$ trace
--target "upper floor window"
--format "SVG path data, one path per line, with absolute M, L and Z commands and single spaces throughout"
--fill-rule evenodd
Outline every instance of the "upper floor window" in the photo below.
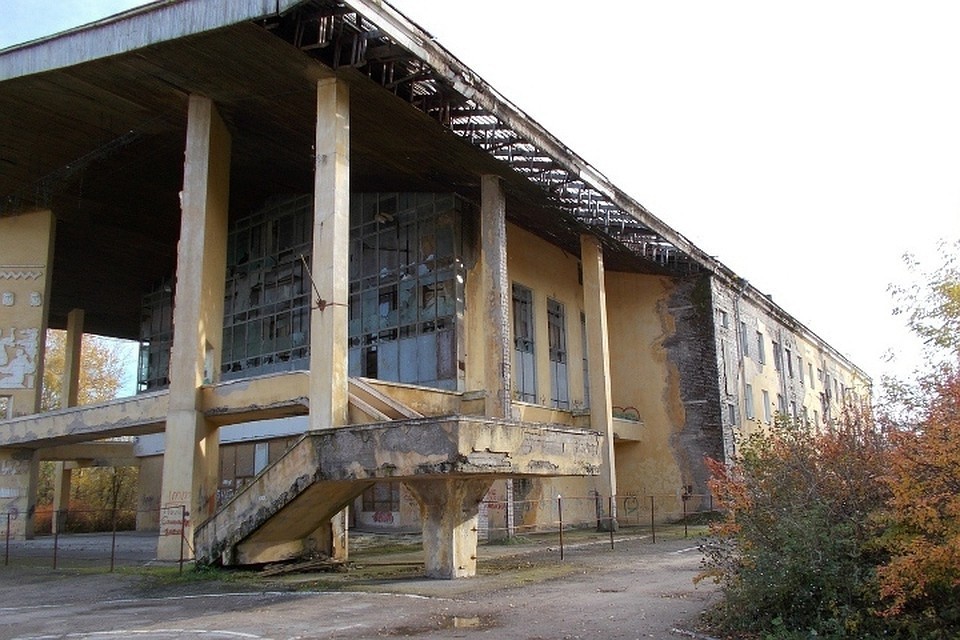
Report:
M 772 342 L 772 347 L 774 362 L 775 371 L 780 372 L 782 369 L 782 355 L 779 343 L 777 342 Z
M 740 338 L 742 353 L 742 357 L 749 357 L 749 339 L 748 330 L 746 322 L 740 321 Z
M 757 348 L 757 359 L 760 364 L 765 364 L 765 351 L 764 338 L 762 333 L 758 331 L 756 334 Z
M 752 385 L 746 383 L 745 388 L 744 400 L 745 414 L 746 418 L 751 420 L 755 418 L 754 409 L 754 403 L 753 398 Z
M 788 374 L 792 379 L 794 376 L 793 363 L 790 349 L 785 349 L 785 359 L 787 367 Z
M 551 406 L 564 409 L 569 408 L 569 402 L 567 366 L 567 355 L 565 313 L 563 304 L 549 298 L 547 304 L 548 336 L 551 381 Z
M 535 352 L 533 298 L 531 289 L 521 285 L 514 283 L 512 289 L 513 296 L 512 300 L 514 344 L 514 356 L 512 376 L 516 397 L 522 401 L 535 402 L 537 398 L 535 367 Z

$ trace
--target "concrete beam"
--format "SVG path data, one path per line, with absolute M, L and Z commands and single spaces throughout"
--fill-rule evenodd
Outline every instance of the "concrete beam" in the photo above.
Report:
M 136 464 L 136 459 L 133 442 L 111 442 L 99 441 L 65 445 L 39 449 L 40 461 L 95 461 L 97 466 L 127 466 Z
M 163 431 L 168 407 L 168 391 L 160 391 L 89 406 L 84 406 L 21 417 L 5 422 L 0 430 L 0 447 L 28 447 L 33 448 L 55 446 L 118 436 L 147 434 Z

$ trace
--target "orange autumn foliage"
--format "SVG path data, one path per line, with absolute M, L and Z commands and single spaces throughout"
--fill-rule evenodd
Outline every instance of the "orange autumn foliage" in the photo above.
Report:
M 960 374 L 952 370 L 937 385 L 925 417 L 916 429 L 895 431 L 891 437 L 890 471 L 885 480 L 892 493 L 889 503 L 890 528 L 884 542 L 892 557 L 889 562 L 878 570 L 881 594 L 890 603 L 885 615 L 900 615 L 906 610 L 913 611 L 939 607 L 938 602 L 960 599 Z

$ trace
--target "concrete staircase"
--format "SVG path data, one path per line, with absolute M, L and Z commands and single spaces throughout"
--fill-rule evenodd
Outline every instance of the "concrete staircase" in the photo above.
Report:
M 471 486 L 476 498 L 463 497 L 464 504 L 437 503 L 423 508 L 438 510 L 436 521 L 445 521 L 444 512 L 459 520 L 475 517 L 476 505 L 495 477 L 594 475 L 600 470 L 600 435 L 592 432 L 472 416 L 449 416 L 433 418 L 417 418 L 364 425 L 355 425 L 308 432 L 278 460 L 263 471 L 195 531 L 195 556 L 200 563 L 257 564 L 297 557 L 314 550 L 328 551 L 331 533 L 325 523 L 378 479 L 404 480 L 418 496 L 432 495 L 432 486 L 457 497 L 457 486 Z M 429 575 L 430 552 L 426 550 Z

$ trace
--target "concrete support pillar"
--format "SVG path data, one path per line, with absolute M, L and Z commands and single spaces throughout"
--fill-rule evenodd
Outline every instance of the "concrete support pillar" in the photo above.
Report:
M 457 479 L 405 480 L 404 483 L 414 496 L 420 507 L 426 573 L 427 577 L 449 579 L 475 576 L 476 572 L 479 506 L 492 483 L 492 479 L 481 478 Z
M 56 516 L 62 512 L 65 514 L 68 510 L 72 480 L 72 469 L 66 466 L 65 462 L 59 461 L 54 463 L 54 487 L 52 529 L 51 533 L 62 533 L 59 528 L 64 523 Z
M 469 315 L 468 358 L 468 388 L 487 391 L 485 414 L 492 417 L 511 417 L 510 374 L 511 353 L 509 320 L 510 288 L 507 270 L 507 244 L 505 214 L 505 200 L 500 178 L 494 175 L 483 175 L 481 179 L 480 248 L 477 264 L 468 275 L 467 306 L 472 310 Z
M 312 274 L 319 294 L 319 300 L 315 300 L 311 314 L 310 401 L 310 422 L 313 429 L 344 425 L 348 423 L 348 392 L 347 359 L 349 216 L 349 95 L 346 83 L 332 78 L 319 80 L 317 90 L 316 155 Z
M 349 217 L 350 114 L 348 86 L 335 78 L 318 80 L 315 148 L 316 154 L 314 198 L 314 220 L 311 270 L 318 298 L 313 301 L 311 316 L 310 360 L 310 424 L 312 429 L 328 428 L 348 424 L 348 319 Z M 347 513 L 345 509 L 315 533 L 329 549 L 331 558 L 346 560 L 348 553 Z
M 180 237 L 178 248 L 177 283 L 174 301 L 174 332 L 170 363 L 169 409 L 166 424 L 162 482 L 160 538 L 158 548 L 158 559 L 173 560 L 180 558 L 182 525 L 188 549 L 192 546 L 194 525 L 206 520 L 215 510 L 219 468 L 218 434 L 215 426 L 209 423 L 199 409 L 199 389 L 202 384 L 216 382 L 219 377 L 223 316 L 230 162 L 230 136 L 211 99 L 193 95 L 189 100 Z M 182 506 L 186 511 L 185 522 L 181 525 Z
M 589 377 L 591 427 L 603 435 L 602 456 L 603 463 L 598 490 L 603 498 L 605 512 L 609 508 L 607 498 L 617 494 L 616 471 L 614 449 L 611 385 L 611 372 L 607 319 L 604 268 L 602 249 L 598 239 L 588 234 L 582 234 L 581 239 L 581 256 L 583 279 L 584 306 L 590 370 Z M 616 501 L 613 501 L 612 512 L 608 514 L 610 520 L 601 520 L 601 527 L 611 526 L 616 529 Z
M 82 341 L 84 326 L 84 309 L 73 309 L 68 313 L 67 324 L 64 367 L 61 390 L 61 402 L 63 407 L 75 407 L 78 403 L 78 399 L 81 363 Z
M 44 210 L 0 218 L 0 412 L 0 420 L 40 412 L 44 353 L 55 227 L 55 219 L 52 213 Z M 11 536 L 17 538 L 32 538 L 39 462 L 37 451 L 30 449 L 2 449 L 0 453 L 0 514 L 11 513 Z
M 84 311 L 80 309 L 73 309 L 68 313 L 64 361 L 64 367 L 61 385 L 61 403 L 64 408 L 77 406 L 78 402 L 84 318 Z M 65 513 L 69 510 L 69 500 L 72 477 L 72 470 L 66 467 L 65 462 L 55 462 L 54 467 L 54 487 L 52 533 L 58 533 L 63 522 L 56 514 Z

